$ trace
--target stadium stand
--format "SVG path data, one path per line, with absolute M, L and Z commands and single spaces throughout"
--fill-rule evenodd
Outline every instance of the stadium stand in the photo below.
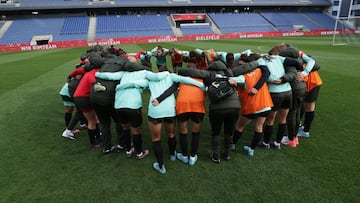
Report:
M 208 14 L 217 25 L 223 34 L 231 32 L 252 32 L 271 31 L 275 31 L 275 30 L 270 23 L 265 20 L 262 16 L 256 13 L 211 13 L 213 14 Z
M 310 5 L 316 6 L 320 5 L 321 6 L 325 6 L 323 5 L 327 6 L 331 6 L 331 2 L 328 0 L 310 0 L 308 1 L 312 4 Z
M 270 22 L 280 31 L 291 31 L 295 30 L 294 26 L 304 26 L 303 31 L 314 30 L 321 30 L 322 28 L 319 24 L 315 23 L 304 15 L 303 13 L 285 12 L 262 12 L 261 15 L 263 16 Z
M 0 40 L 0 44 L 9 44 L 26 43 L 30 43 L 33 36 L 42 35 L 51 35 L 55 36 L 60 30 L 63 23 L 63 18 L 59 17 L 54 17 L 50 18 L 40 18 L 18 19 L 14 20 L 12 24 Z
M 209 0 L 81 0 L 8 0 L 0 2 L 0 11 L 2 11 L 0 44 L 14 44 L 29 43 L 34 36 L 51 36 L 52 42 L 62 42 L 72 40 L 77 40 L 81 43 L 92 43 L 98 41 L 105 41 L 110 38 L 131 38 L 135 41 L 134 37 L 151 37 L 158 36 L 187 37 L 192 39 L 197 35 L 209 35 L 219 37 L 237 36 L 251 32 L 258 33 L 285 32 L 323 30 L 333 30 L 335 22 L 334 18 L 323 12 L 328 11 L 332 3 L 328 0 L 225 0 L 221 1 Z M 199 15 L 199 13 L 206 14 L 205 18 L 186 19 L 174 20 L 172 14 L 185 14 Z M 209 39 L 205 37 L 200 39 Z
M 61 31 L 55 35 L 53 40 L 56 41 L 77 40 L 87 40 L 88 36 L 89 22 L 89 17 L 87 16 L 68 16 L 64 18 L 64 22 L 62 26 Z
M 88 6 L 89 1 L 87 0 L 18 0 L 19 4 L 19 6 L 17 7 L 24 8 L 43 8 L 41 7 L 48 8 L 72 8 L 77 7 L 81 8 L 87 6 Z
M 329 6 L 332 4 L 327 0 L 251 0 L 251 2 L 255 5 L 264 6 L 264 5 L 268 6 L 275 5 L 280 5 L 285 6 L 283 5 L 294 6 L 308 6 L 306 5 L 315 6 Z
M 317 22 L 317 24 L 321 26 L 322 29 L 333 30 L 334 28 L 335 23 L 335 19 L 330 16 L 323 13 L 315 12 L 308 12 L 304 14 L 309 17 L 312 21 Z
M 146 36 L 157 36 L 172 35 L 174 34 L 170 25 L 167 19 L 167 16 L 163 15 L 110 15 L 108 16 L 97 16 L 96 38 L 107 38 L 116 36 L 117 37 L 123 37 Z
M 275 0 L 271 1 L 267 0 L 253 0 L 254 3 L 270 4 L 275 4 L 279 5 L 288 4 L 292 4 L 302 2 L 310 2 L 312 1 L 307 1 L 291 0 Z
M 89 22 L 89 17 L 87 16 L 67 16 L 69 17 L 65 17 L 63 26 L 62 27 L 60 34 L 78 34 L 83 33 L 83 34 L 88 32 Z
M 213 20 L 223 34 L 234 32 L 267 32 L 279 30 L 280 31 L 294 31 L 296 25 L 302 25 L 311 30 L 332 30 L 334 26 L 335 20 L 331 17 L 323 13 L 317 12 L 307 12 L 303 13 L 289 12 L 263 12 L 259 13 L 209 13 L 208 16 Z M 0 40 L 0 44 L 23 43 L 28 43 L 34 35 L 53 35 L 53 41 L 76 40 L 87 40 L 88 36 L 89 20 L 89 16 L 67 16 L 63 17 L 14 19 L 13 23 Z M 96 39 L 120 37 L 157 36 L 175 35 L 173 31 L 166 15 L 149 15 L 103 15 L 97 16 Z M 213 34 L 214 32 L 209 25 L 181 26 L 182 35 L 195 34 Z M 4 22 L 0 22 L 1 27 Z M 18 33 L 23 33 L 19 37 Z
M 200 4 L 212 6 L 217 6 L 232 3 L 234 4 L 235 1 L 231 0 L 225 0 L 221 1 L 213 0 L 191 0 L 191 4 L 196 4 L 194 5 Z M 239 2 L 240 4 L 240 1 Z
M 12 24 L 0 40 L 0 44 L 6 44 L 29 43 L 33 36 L 52 35 L 52 41 L 78 40 L 87 40 L 89 21 L 89 17 L 85 16 L 77 17 L 72 16 L 70 17 L 35 18 L 18 19 L 14 20 Z
M 198 25 L 188 26 L 184 25 L 186 26 L 180 26 L 181 28 L 181 32 L 182 30 L 183 35 L 194 34 L 213 34 L 214 32 L 209 25 Z
M 318 6 L 327 7 L 331 6 L 331 2 L 327 0 L 256 0 L 225 0 L 221 1 L 213 0 L 154 0 L 150 1 L 146 0 L 15 0 L 11 1 L 9 0 L 9 3 L 1 3 L 0 8 L 3 10 L 13 10 L 36 9 L 69 9 L 80 8 L 84 9 L 89 8 L 120 8 L 153 7 L 157 8 L 161 7 L 188 6 L 198 6 L 202 7 L 207 6 L 254 6 L 301 6 Z
M 150 0 L 152 1 L 146 0 L 136 0 L 137 5 L 148 6 L 157 6 L 161 5 L 163 6 L 168 4 L 168 0 Z M 115 4 L 123 6 L 133 6 L 134 4 L 134 0 L 115 0 Z
M 274 25 L 277 29 L 282 31 L 293 30 L 293 26 L 292 26 L 291 22 L 277 13 L 273 12 L 267 12 L 263 13 L 260 13 L 261 15 Z

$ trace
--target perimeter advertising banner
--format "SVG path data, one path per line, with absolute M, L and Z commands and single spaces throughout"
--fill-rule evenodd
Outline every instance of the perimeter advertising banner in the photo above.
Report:
M 159 36 L 136 37 L 130 38 L 117 38 L 101 39 L 97 39 L 93 42 L 88 42 L 85 40 L 78 40 L 55 42 L 51 42 L 47 44 L 43 45 L 30 45 L 30 43 L 16 44 L 10 44 L 0 45 L 0 52 L 15 52 L 24 51 L 45 50 L 63 48 L 88 47 L 94 46 L 98 44 L 104 46 L 128 44 L 137 44 L 160 43 L 188 41 L 218 40 L 225 39 L 244 39 L 248 38 L 281 37 L 304 36 L 312 36 L 333 35 L 335 31 L 326 30 L 313 30 L 315 31 L 305 32 L 294 31 L 290 32 L 281 32 L 277 31 L 273 32 L 238 32 L 228 33 L 224 35 L 212 34 L 196 34 L 188 35 L 181 37 L 176 37 L 175 35 Z M 353 34 L 360 34 L 359 31 L 351 30 L 347 30 L 347 33 L 351 32 Z M 342 31 L 336 31 L 340 34 Z

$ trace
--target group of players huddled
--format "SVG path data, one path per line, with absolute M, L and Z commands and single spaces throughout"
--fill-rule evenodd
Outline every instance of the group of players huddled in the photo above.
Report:
M 256 147 L 280 149 L 282 144 L 295 148 L 299 143 L 299 137 L 309 137 L 311 125 L 315 115 L 315 105 L 322 82 L 318 72 L 320 65 L 310 56 L 288 44 L 277 44 L 267 54 L 260 54 L 247 50 L 237 53 L 231 53 L 211 49 L 207 50 L 199 49 L 187 51 L 174 48 L 168 49 L 158 46 L 150 51 L 140 51 L 136 53 L 128 53 L 124 50 L 113 46 L 109 47 L 94 46 L 81 56 L 81 61 L 68 76 L 67 81 L 60 92 L 64 103 L 66 128 L 61 135 L 68 139 L 74 139 L 79 131 L 76 127 L 80 120 L 80 128 L 86 128 L 91 148 L 101 148 L 104 155 L 114 151 L 125 152 L 126 157 L 135 157 L 140 160 L 149 155 L 149 149 L 143 149 L 142 125 L 143 91 L 147 89 L 150 93 L 147 114 L 147 123 L 153 146 L 152 150 L 156 160 L 153 164 L 153 168 L 162 174 L 166 173 L 161 142 L 162 124 L 168 140 L 169 156 L 171 161 L 179 160 L 185 164 L 194 165 L 198 159 L 198 152 L 202 123 L 207 110 L 211 127 L 211 146 L 210 161 L 220 164 L 220 160 L 231 160 L 231 151 L 236 150 L 237 144 L 246 126 L 253 120 L 254 132 L 251 142 L 242 148 L 249 156 L 253 156 Z M 209 107 L 205 108 L 205 103 L 207 92 L 211 86 L 217 86 L 224 82 L 236 91 L 217 101 L 208 99 Z M 111 140 L 111 122 L 116 126 L 117 141 L 115 145 Z M 276 138 L 272 139 L 273 127 L 276 119 L 277 126 Z M 169 59 L 172 65 L 171 72 L 167 66 Z M 190 133 L 190 139 L 190 150 L 188 150 L 188 139 Z M 175 125 L 179 134 L 175 135 Z M 221 138 L 222 125 L 224 137 Z M 177 152 L 176 144 L 180 146 Z

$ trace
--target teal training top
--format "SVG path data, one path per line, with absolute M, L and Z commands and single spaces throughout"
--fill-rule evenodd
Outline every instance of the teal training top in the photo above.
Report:
M 68 87 L 68 83 L 65 83 L 65 84 L 61 89 L 59 93 L 60 95 L 65 96 L 71 97 L 69 91 Z
M 134 80 L 126 84 L 129 87 L 144 87 L 149 88 L 151 94 L 149 103 L 148 108 L 148 116 L 155 118 L 160 118 L 173 117 L 176 115 L 175 108 L 176 103 L 174 93 L 169 96 L 158 105 L 156 106 L 152 105 L 151 101 L 161 95 L 161 94 L 175 83 L 182 83 L 194 85 L 199 87 L 205 90 L 204 84 L 195 80 L 194 80 L 189 77 L 180 76 L 174 73 L 170 73 L 166 71 L 158 73 L 153 73 L 149 71 L 145 73 L 146 80 Z
M 270 56 L 270 60 L 264 59 L 265 58 L 260 58 L 256 61 L 261 65 L 265 65 L 269 68 L 270 74 L 269 78 L 268 79 L 268 87 L 270 92 L 273 93 L 277 93 L 289 91 L 291 90 L 290 82 L 286 82 L 281 84 L 277 84 L 271 83 L 274 81 L 284 76 L 286 72 L 284 67 L 283 64 L 286 58 L 281 56 L 275 55 L 272 56 Z

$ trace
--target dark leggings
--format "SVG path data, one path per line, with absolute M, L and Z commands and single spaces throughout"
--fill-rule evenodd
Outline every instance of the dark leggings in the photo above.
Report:
M 122 144 L 122 128 L 120 124 L 119 120 L 112 105 L 108 106 L 104 106 L 96 104 L 93 104 L 97 115 L 100 122 L 101 130 L 103 137 L 103 143 L 104 149 L 110 149 L 111 147 L 111 119 L 113 119 L 116 126 L 116 130 L 118 137 L 118 144 Z
M 225 154 L 229 154 L 230 152 L 232 141 L 232 135 L 235 128 L 236 121 L 238 120 L 239 115 L 239 111 L 238 107 L 233 109 L 211 110 L 209 114 L 209 116 L 211 127 L 212 141 L 211 139 L 212 149 L 213 155 L 219 157 L 220 155 L 220 136 L 222 124 L 224 123 L 224 140 Z
M 292 93 L 292 105 L 289 110 L 287 117 L 287 124 L 288 136 L 290 140 L 293 140 L 294 137 L 297 133 L 300 122 L 301 108 L 302 108 L 306 92 L 306 89 L 299 89 L 297 90 L 293 90 Z
M 75 129 L 76 126 L 79 121 L 81 121 L 81 124 L 87 123 L 82 120 L 86 120 L 82 112 L 76 108 L 76 110 L 73 116 L 72 116 L 70 121 L 67 127 L 67 129 L 71 130 Z

